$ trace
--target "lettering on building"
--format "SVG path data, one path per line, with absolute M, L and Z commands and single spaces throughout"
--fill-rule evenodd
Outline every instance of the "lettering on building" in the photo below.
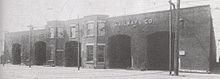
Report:
M 153 23 L 153 19 L 149 18 L 146 18 L 141 20 L 139 19 L 134 19 L 124 20 L 126 21 L 115 22 L 115 26 L 121 26 L 121 25 L 125 26 L 129 26 L 142 24 L 147 25 L 148 24 L 152 24 Z

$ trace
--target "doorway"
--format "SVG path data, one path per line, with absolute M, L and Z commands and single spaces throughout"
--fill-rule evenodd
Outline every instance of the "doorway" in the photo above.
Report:
M 36 42 L 35 45 L 35 65 L 42 65 L 46 64 L 46 43 L 42 41 L 38 41 L 40 42 Z
M 78 66 L 78 48 L 79 46 L 79 51 L 80 49 L 79 54 L 80 54 L 81 48 L 81 44 L 77 44 L 79 43 L 76 41 L 70 41 L 66 43 L 65 46 L 65 66 L 68 67 L 77 67 Z M 79 62 L 81 66 L 81 58 L 80 59 L 80 62 Z M 82 56 L 79 56 L 80 57 Z
M 21 45 L 17 43 L 16 43 L 12 45 L 12 64 L 17 65 L 17 64 L 21 64 Z
M 110 37 L 108 41 L 108 50 L 109 66 L 111 68 L 126 68 L 131 67 L 131 38 L 129 36 L 125 35 L 116 35 L 111 37 Z
M 165 31 L 161 31 L 163 32 L 158 32 L 151 34 L 147 36 L 147 51 L 148 65 L 148 69 L 159 70 L 168 70 L 169 68 L 169 32 Z M 172 38 L 172 63 L 170 64 L 173 64 L 173 50 L 174 46 L 173 45 L 174 41 Z

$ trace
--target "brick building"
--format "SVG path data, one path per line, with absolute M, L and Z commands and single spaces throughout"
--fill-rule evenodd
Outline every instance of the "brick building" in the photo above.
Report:
M 53 60 L 57 66 L 66 66 L 75 67 L 79 64 L 85 68 L 129 68 L 140 69 L 144 68 L 149 69 L 164 70 L 168 70 L 169 48 L 169 18 L 170 14 L 169 11 L 160 11 L 156 12 L 152 12 L 140 14 L 122 16 L 114 17 L 109 17 L 106 15 L 94 15 L 88 16 L 78 19 L 69 20 L 65 21 L 48 21 L 45 30 L 35 30 L 33 38 L 33 47 L 31 52 L 33 60 L 32 64 L 39 65 L 47 64 L 47 60 Z M 182 24 L 180 32 L 179 45 L 180 53 L 181 51 L 179 62 L 180 60 L 180 69 L 185 70 L 199 70 L 210 71 L 214 65 L 216 61 L 215 40 L 212 23 L 212 20 L 209 6 L 198 6 L 196 7 L 185 8 L 181 9 L 181 18 L 184 20 L 180 23 Z M 7 34 L 7 43 L 6 48 L 13 63 L 19 61 L 17 64 L 19 64 L 23 61 L 28 58 L 29 51 L 28 44 L 28 32 L 17 32 L 13 33 Z M 17 55 L 20 55 L 17 60 L 16 57 Z M 80 63 L 77 62 L 79 59 Z M 172 38 L 172 43 L 174 40 Z M 12 54 L 18 52 L 17 54 Z
M 19 64 L 24 63 L 29 60 L 30 50 L 29 45 L 30 47 L 29 40 L 29 31 L 23 31 L 19 32 L 9 32 L 5 34 L 5 45 L 4 43 L 5 49 L 6 54 L 5 52 L 6 56 L 7 54 L 7 59 L 11 61 L 11 63 L 15 64 Z M 37 55 L 35 54 L 38 52 L 39 48 L 41 48 L 41 51 L 43 46 L 38 47 L 40 46 L 37 45 L 45 45 L 45 44 L 47 41 L 46 36 L 47 32 L 44 28 L 43 30 L 35 30 L 33 31 L 32 40 L 31 39 L 32 43 L 32 46 L 31 51 L 32 51 L 31 55 L 34 60 L 33 59 L 33 63 L 36 63 L 35 59 Z M 43 52 L 41 53 L 45 53 L 47 52 Z M 35 52 L 36 52 L 36 53 L 32 53 Z

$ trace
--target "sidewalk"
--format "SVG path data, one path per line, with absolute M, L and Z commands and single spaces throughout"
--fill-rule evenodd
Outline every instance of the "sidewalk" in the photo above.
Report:
M 77 68 L 73 67 L 50 67 L 36 66 L 32 66 L 30 69 L 28 66 L 10 65 L 8 64 L 3 67 L 1 64 L 0 69 L 0 79 L 220 79 L 220 74 L 210 74 L 192 73 L 184 73 L 180 72 L 180 76 L 170 76 L 168 73 L 168 71 L 155 71 L 151 70 L 145 71 L 129 70 L 119 69 L 83 69 L 83 68 L 78 71 Z

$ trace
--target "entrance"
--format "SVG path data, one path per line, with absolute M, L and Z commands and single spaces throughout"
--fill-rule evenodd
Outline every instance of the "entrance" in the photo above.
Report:
M 148 69 L 163 70 L 168 70 L 169 68 L 169 32 L 165 32 L 165 31 L 163 32 L 157 32 L 147 36 L 148 40 L 147 38 L 147 45 L 148 43 L 147 49 L 148 65 Z M 173 61 L 173 55 L 172 57 L 172 63 Z M 172 44 L 172 48 L 175 48 L 173 46 Z M 172 43 L 173 45 L 173 41 L 172 39 Z M 173 53 L 173 49 L 172 50 Z
M 76 41 L 70 41 L 66 43 L 65 46 L 65 66 L 68 67 L 77 67 L 78 65 L 78 42 Z M 80 46 L 79 50 L 81 51 L 81 46 L 79 43 L 79 48 Z M 80 60 L 80 65 L 81 63 L 81 58 Z M 79 53 L 80 55 L 80 52 Z
M 35 45 L 35 65 L 42 65 L 46 64 L 46 43 L 42 41 L 38 41 L 40 42 L 36 42 Z
M 109 66 L 111 68 L 126 68 L 131 67 L 131 45 L 130 41 L 131 43 L 131 38 L 129 36 L 125 35 L 116 35 L 111 37 L 110 36 L 108 43 L 109 45 L 108 50 Z
M 17 65 L 17 64 L 21 64 L 21 45 L 16 43 L 12 45 L 12 60 L 13 58 L 12 62 L 13 60 L 12 64 Z

